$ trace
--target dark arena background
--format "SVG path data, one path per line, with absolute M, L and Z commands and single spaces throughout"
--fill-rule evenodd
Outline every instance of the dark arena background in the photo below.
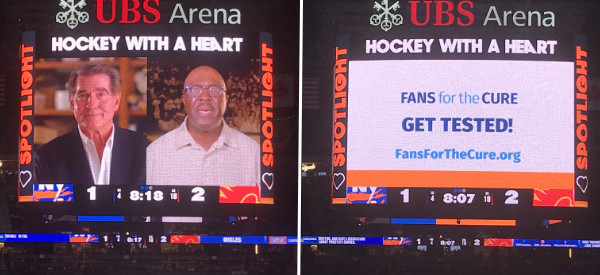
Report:
M 598 169 L 600 153 L 600 5 L 594 1 L 531 0 L 527 1 L 383 0 L 284 0 L 199 0 L 9 0 L 0 9 L 0 219 L 0 274 L 64 274 L 127 273 L 188 274 L 596 274 L 600 272 L 600 194 Z M 150 143 L 180 126 L 187 114 L 182 96 L 186 77 L 197 65 L 209 65 L 222 74 L 228 98 L 222 121 L 259 144 L 261 156 L 251 163 L 260 169 L 256 185 L 245 186 L 232 182 L 173 184 L 82 185 L 64 181 L 39 181 L 36 170 L 38 149 L 77 126 L 66 84 L 73 69 L 92 61 L 117 68 L 122 80 L 121 100 L 113 124 L 142 134 Z M 159 160 L 158 165 L 179 166 Z

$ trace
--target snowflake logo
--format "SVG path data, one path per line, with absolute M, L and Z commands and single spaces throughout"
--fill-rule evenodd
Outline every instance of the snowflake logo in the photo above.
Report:
M 77 10 L 82 8 L 86 5 L 85 0 L 80 0 L 76 5 L 74 0 L 60 0 L 59 6 L 67 10 L 57 13 L 56 18 L 56 23 L 65 23 L 71 30 L 78 26 L 79 23 L 87 23 L 89 20 L 89 13 L 82 11 Z
M 382 0 L 381 3 L 375 2 L 373 8 L 380 14 L 375 14 L 370 17 L 370 24 L 374 26 L 380 25 L 382 29 L 386 32 L 391 29 L 393 25 L 399 25 L 403 24 L 403 17 L 399 14 L 394 14 L 390 12 L 390 10 L 395 11 L 400 8 L 399 2 L 397 0 L 393 5 L 389 6 L 388 0 Z

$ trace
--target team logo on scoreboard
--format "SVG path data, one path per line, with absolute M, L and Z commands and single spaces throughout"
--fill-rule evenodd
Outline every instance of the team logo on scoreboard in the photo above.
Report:
M 387 204 L 387 187 L 347 187 L 347 204 Z
M 403 24 L 403 17 L 399 14 L 394 14 L 390 11 L 397 11 L 400 7 L 398 0 L 393 5 L 389 6 L 388 0 L 382 0 L 381 3 L 374 2 L 373 8 L 379 13 L 371 16 L 370 19 L 370 24 L 373 26 L 379 26 L 386 32 L 391 29 L 395 25 L 399 25 Z
M 73 184 L 33 184 L 33 201 L 40 202 L 69 202 L 74 201 L 74 189 Z
M 83 8 L 86 4 L 85 0 L 79 0 L 75 5 L 75 0 L 60 0 L 59 6 L 67 11 L 62 11 L 56 14 L 56 22 L 61 24 L 65 23 L 71 30 L 77 27 L 79 23 L 87 23 L 89 20 L 89 15 L 87 12 L 78 10 Z

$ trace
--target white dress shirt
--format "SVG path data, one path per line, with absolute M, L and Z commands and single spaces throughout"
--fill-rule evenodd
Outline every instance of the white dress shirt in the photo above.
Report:
M 171 185 L 216 186 L 224 185 L 237 186 L 259 186 L 260 178 L 260 148 L 257 142 L 244 134 L 228 127 L 224 120 L 220 135 L 207 151 L 197 143 L 187 130 L 187 116 L 183 123 L 177 128 L 167 133 L 151 143 L 147 149 L 147 185 Z
M 102 160 L 99 159 L 94 142 L 90 139 L 83 133 L 78 124 L 78 128 L 86 155 L 93 179 L 95 185 L 110 185 L 110 173 L 112 153 L 113 144 L 114 138 L 115 126 L 113 125 L 111 133 L 109 137 L 103 150 Z

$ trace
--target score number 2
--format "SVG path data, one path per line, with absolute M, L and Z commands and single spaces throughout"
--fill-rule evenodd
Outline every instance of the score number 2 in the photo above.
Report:
M 505 192 L 506 199 L 505 200 L 505 204 L 518 204 L 518 198 L 519 194 L 517 191 L 513 190 L 509 190 Z
M 204 188 L 200 187 L 194 187 L 191 191 L 194 195 L 192 196 L 191 201 L 200 201 L 204 202 L 205 200 L 205 196 L 204 198 L 205 192 Z

